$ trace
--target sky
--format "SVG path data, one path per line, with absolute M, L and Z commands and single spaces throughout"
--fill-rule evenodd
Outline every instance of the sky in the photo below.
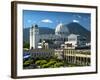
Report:
M 56 28 L 56 26 L 60 23 L 65 24 L 69 24 L 71 22 L 75 22 L 80 24 L 85 28 L 88 30 L 90 30 L 91 22 L 90 23 L 91 19 L 91 14 L 87 13 L 81 13 L 67 12 L 57 12 L 45 11 L 41 11 L 27 10 L 23 10 L 23 24 L 24 28 L 26 28 L 30 27 L 34 24 L 36 24 L 40 27 L 45 27 L 54 28 L 52 29 Z

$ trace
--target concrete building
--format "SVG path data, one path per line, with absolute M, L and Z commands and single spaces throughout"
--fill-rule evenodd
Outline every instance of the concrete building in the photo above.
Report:
M 65 46 L 66 48 L 69 47 L 75 48 L 76 47 L 85 47 L 86 45 L 86 38 L 82 36 L 74 34 L 70 34 L 68 37 L 68 41 L 65 42 Z
M 65 60 L 69 63 L 76 64 L 77 65 L 90 66 L 91 64 L 91 57 L 90 50 L 82 50 L 68 49 L 64 49 L 63 51 L 65 52 L 63 52 Z
M 85 66 L 90 66 L 91 64 L 91 57 L 90 50 L 82 50 L 68 49 L 57 49 L 59 50 L 55 50 L 55 54 L 57 57 L 57 58 L 62 60 L 63 59 L 65 61 L 67 61 L 67 63 L 74 64 L 80 66 L 78 65 Z
M 38 46 L 39 38 L 39 32 L 38 25 L 32 25 L 31 29 L 30 30 L 30 49 L 35 48 L 39 47 Z
M 63 25 L 61 22 L 60 25 L 59 23 L 55 29 L 55 34 L 51 34 L 53 33 L 49 34 L 44 33 L 46 34 L 40 34 L 38 25 L 32 25 L 32 27 L 30 29 L 30 49 L 34 48 L 33 49 L 39 48 L 38 47 L 38 43 L 40 43 L 40 41 L 46 40 L 53 41 L 53 42 L 56 47 L 58 46 L 59 43 L 59 47 L 63 42 L 64 44 L 65 39 L 66 41 L 69 34 L 69 31 L 67 27 L 63 26 Z M 49 43 L 48 42 L 48 44 L 49 44 Z M 57 46 L 56 46 L 56 45 L 57 45 Z
M 29 52 L 31 56 L 31 58 L 35 59 L 39 58 L 40 59 L 47 58 L 47 59 L 54 56 L 55 54 L 54 53 L 54 49 L 33 49 L 29 51 Z
M 38 25 L 32 25 L 32 27 L 30 29 L 30 49 L 34 48 L 33 49 L 39 48 L 38 47 L 42 41 L 47 41 L 46 44 L 47 42 L 47 47 L 52 48 L 61 48 L 65 46 L 65 48 L 70 48 L 81 47 L 85 47 L 87 44 L 86 45 L 87 41 L 86 43 L 86 38 L 80 35 L 72 34 L 70 34 L 68 28 L 61 23 L 60 24 L 59 23 L 55 29 L 55 33 L 45 34 L 47 33 L 43 34 L 40 34 L 39 28 Z

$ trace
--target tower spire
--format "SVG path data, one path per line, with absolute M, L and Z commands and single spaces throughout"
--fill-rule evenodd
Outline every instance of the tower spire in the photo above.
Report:
M 33 48 L 35 49 L 38 48 L 39 36 L 39 29 L 37 24 L 33 25 L 32 26 L 30 29 L 30 49 Z

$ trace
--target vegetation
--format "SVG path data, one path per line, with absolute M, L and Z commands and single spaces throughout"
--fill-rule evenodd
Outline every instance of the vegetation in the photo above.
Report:
M 23 48 L 28 48 L 29 50 L 29 46 L 30 46 L 28 42 L 24 42 L 23 44 Z
M 63 62 L 59 62 L 55 64 L 54 63 L 54 67 L 60 67 L 64 66 L 64 63 Z
M 40 65 L 46 64 L 48 62 L 45 60 L 37 60 L 35 63 L 35 64 Z
M 30 61 L 28 60 L 29 61 L 25 61 L 23 65 L 25 67 L 29 66 L 30 65 Z
M 66 61 L 59 59 L 58 59 L 55 57 L 51 57 L 49 58 L 35 58 L 37 59 L 30 58 L 23 61 L 23 66 L 25 69 L 29 69 L 31 66 L 31 69 L 38 68 L 53 68 L 66 67 L 64 66 L 69 67 L 81 66 L 85 66 L 84 65 L 80 65 L 72 63 L 70 63 Z
M 51 66 L 47 64 L 43 64 L 42 67 L 43 68 L 47 68 Z
M 36 59 L 32 60 L 34 59 L 30 59 L 24 60 L 23 64 L 24 62 L 23 67 L 25 67 L 23 68 L 28 67 L 33 64 L 36 65 L 37 65 L 38 68 L 53 68 L 60 67 L 64 66 L 64 62 L 61 60 L 57 59 L 53 57 L 54 58 L 48 59 L 42 59 L 44 58 L 40 59 Z

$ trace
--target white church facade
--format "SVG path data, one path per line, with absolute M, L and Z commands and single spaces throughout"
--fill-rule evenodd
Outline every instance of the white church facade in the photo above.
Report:
M 55 34 L 40 34 L 39 31 L 38 25 L 33 25 L 30 29 L 30 49 L 33 48 L 35 49 L 38 48 L 38 43 L 39 45 L 40 40 L 51 40 L 55 41 L 55 44 L 60 44 L 64 42 L 64 40 L 66 40 L 68 38 L 69 32 L 67 28 L 68 27 L 64 27 L 63 24 L 59 23 L 61 24 L 58 24 L 55 30 Z
M 51 47 L 55 47 L 54 46 L 58 48 L 61 48 L 61 45 L 64 45 L 66 48 L 66 44 L 71 44 L 73 48 L 74 47 L 81 46 L 86 46 L 86 38 L 79 35 L 74 34 L 70 34 L 68 28 L 61 23 L 60 24 L 59 23 L 55 29 L 55 34 L 40 34 L 39 28 L 38 25 L 32 25 L 32 27 L 30 29 L 30 49 L 35 49 L 39 48 L 39 44 L 43 44 L 42 43 L 41 41 L 50 40 L 48 41 L 53 41 L 53 44 L 52 42 Z M 50 45 L 50 43 L 45 44 L 48 45 Z

